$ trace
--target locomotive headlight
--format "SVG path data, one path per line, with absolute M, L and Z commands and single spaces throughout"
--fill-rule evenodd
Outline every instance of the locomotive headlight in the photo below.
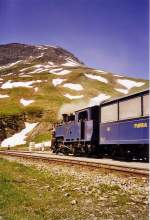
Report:
M 111 130 L 110 126 L 109 128 L 108 126 L 106 130 L 109 132 Z

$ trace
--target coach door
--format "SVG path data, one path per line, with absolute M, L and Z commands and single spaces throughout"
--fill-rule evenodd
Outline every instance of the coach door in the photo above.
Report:
M 84 110 L 78 113 L 78 120 L 81 124 L 81 134 L 80 139 L 83 140 L 85 139 L 85 121 L 89 120 L 88 119 L 88 111 L 86 110 Z
M 85 139 L 85 121 L 81 121 L 81 140 Z

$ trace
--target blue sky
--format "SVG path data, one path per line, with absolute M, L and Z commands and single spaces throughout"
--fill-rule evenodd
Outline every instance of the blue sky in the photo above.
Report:
M 149 9 L 148 0 L 0 0 L 0 44 L 15 42 L 33 44 L 49 44 L 61 46 L 73 53 L 86 64 L 91 67 L 97 68 L 116 73 L 122 73 L 131 77 L 148 78 L 148 32 L 149 34 L 148 25 L 148 11 Z

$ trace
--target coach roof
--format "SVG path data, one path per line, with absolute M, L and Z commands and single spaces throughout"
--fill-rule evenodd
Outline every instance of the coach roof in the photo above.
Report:
M 144 89 L 140 91 L 132 93 L 128 93 L 130 94 L 124 96 L 124 95 L 117 97 L 108 99 L 104 101 L 99 105 L 101 105 L 113 102 L 117 100 L 129 99 L 127 98 L 132 97 L 134 97 L 135 95 L 135 97 L 139 95 L 137 94 L 142 94 L 147 93 L 145 94 L 149 93 L 149 88 L 145 89 Z

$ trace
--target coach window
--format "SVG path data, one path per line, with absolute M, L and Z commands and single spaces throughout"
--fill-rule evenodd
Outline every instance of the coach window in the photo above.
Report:
M 110 105 L 104 106 L 102 106 L 101 109 L 101 122 L 104 123 L 108 122 L 117 121 L 118 119 L 118 107 L 117 103 L 115 103 Z
M 149 115 L 149 106 L 150 108 L 149 103 L 149 95 L 144 95 L 143 98 L 143 115 L 145 116 Z
M 88 112 L 86 111 L 82 111 L 84 112 L 79 112 L 78 116 L 78 120 L 88 120 Z
M 141 97 L 136 97 L 138 98 L 133 98 L 128 100 L 122 101 L 119 103 L 119 119 L 121 120 L 125 119 L 132 118 L 140 117 L 141 115 Z

